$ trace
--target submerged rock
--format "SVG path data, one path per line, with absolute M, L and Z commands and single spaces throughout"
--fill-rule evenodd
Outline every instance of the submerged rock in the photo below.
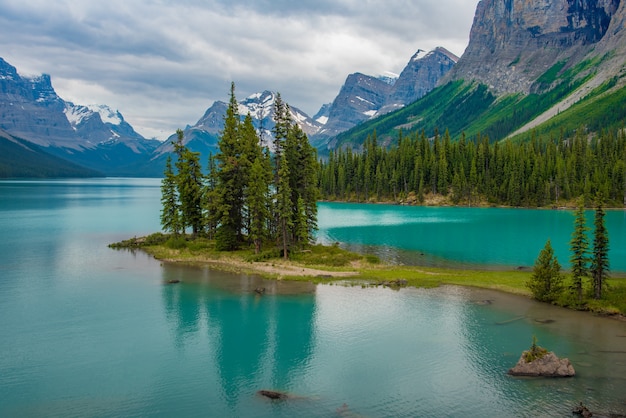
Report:
M 261 396 L 266 397 L 273 400 L 285 400 L 290 398 L 289 394 L 283 392 L 271 390 L 260 390 L 256 393 Z
M 515 376 L 549 377 L 571 377 L 575 376 L 575 371 L 568 358 L 561 359 L 552 352 L 546 354 L 528 363 L 526 359 L 530 353 L 530 351 L 524 351 L 524 352 L 515 366 L 507 372 L 509 374 Z
M 593 416 L 592 412 L 584 405 L 583 405 L 581 401 L 580 405 L 573 409 L 572 413 L 576 415 L 579 415 L 585 418 L 589 418 Z

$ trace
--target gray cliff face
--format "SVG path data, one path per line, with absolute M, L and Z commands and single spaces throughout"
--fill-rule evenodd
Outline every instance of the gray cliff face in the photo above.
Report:
M 353 127 L 375 116 L 384 105 L 388 97 L 392 90 L 392 86 L 388 83 L 380 79 L 359 73 L 355 73 L 348 76 L 338 95 L 333 102 L 329 112 L 328 121 L 318 135 L 328 138 Z
M 458 60 L 456 56 L 444 48 L 440 47 L 423 55 L 421 49 L 414 55 L 400 75 L 393 87 L 382 109 L 379 110 L 379 114 L 387 113 L 411 103 L 421 98 L 435 88 L 440 79 L 452 69 Z
M 29 140 L 40 145 L 47 146 L 52 141 L 69 145 L 76 136 L 63 112 L 65 104 L 56 94 L 51 84 L 50 77 L 45 75 L 32 79 L 20 77 L 15 68 L 0 58 L 0 127 L 13 135 Z
M 605 37 L 613 19 L 621 5 L 619 0 L 483 0 L 479 2 L 470 35 L 470 42 L 465 52 L 455 67 L 442 81 L 461 79 L 478 81 L 488 85 L 498 92 L 530 92 L 532 84 L 538 77 L 559 61 L 577 62 Z

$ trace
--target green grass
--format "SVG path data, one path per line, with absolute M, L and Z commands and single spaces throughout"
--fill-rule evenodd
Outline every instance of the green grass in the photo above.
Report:
M 215 267 L 227 271 L 262 274 L 270 278 L 277 278 L 276 274 L 260 273 L 254 269 L 254 262 L 276 263 L 277 269 L 284 265 L 315 269 L 329 272 L 329 275 L 301 276 L 280 275 L 282 280 L 308 281 L 316 283 L 333 283 L 339 280 L 350 285 L 365 287 L 383 285 L 400 280 L 408 286 L 423 288 L 432 288 L 444 285 L 455 285 L 496 290 L 529 297 L 531 293 L 526 286 L 531 275 L 531 271 L 509 270 L 498 271 L 436 268 L 431 267 L 388 265 L 382 262 L 375 256 L 362 255 L 342 249 L 337 245 L 326 246 L 316 245 L 301 251 L 292 251 L 290 261 L 283 261 L 280 250 L 272 248 L 257 255 L 250 247 L 233 252 L 216 252 L 214 241 L 204 238 L 177 237 L 174 242 L 171 237 L 160 233 L 141 238 L 132 238 L 109 246 L 113 248 L 134 250 L 140 247 L 157 259 L 193 263 L 216 262 Z M 626 314 L 626 276 L 608 279 L 604 298 L 599 301 L 591 299 L 588 291 L 582 306 L 577 306 L 570 294 L 564 293 L 557 304 L 575 309 L 587 310 L 600 314 Z M 347 278 L 330 277 L 332 272 L 355 272 L 354 276 Z M 566 286 L 569 279 L 566 273 Z
M 303 251 L 295 252 L 292 254 L 291 259 L 304 265 L 312 267 L 342 267 L 349 266 L 351 262 L 363 259 L 363 256 L 342 249 L 337 245 L 328 246 L 318 245 L 314 245 Z
M 415 266 L 393 266 L 383 265 L 381 266 L 368 266 L 361 269 L 358 277 L 373 283 L 381 283 L 401 279 L 407 280 L 409 286 L 429 288 L 437 287 L 443 285 L 456 285 L 492 289 L 522 295 L 531 295 L 525 285 L 530 276 L 530 272 L 518 271 L 502 271 L 468 270 L 447 269 Z

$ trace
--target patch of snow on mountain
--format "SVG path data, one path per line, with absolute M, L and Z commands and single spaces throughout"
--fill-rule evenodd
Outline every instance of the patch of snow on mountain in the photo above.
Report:
M 369 117 L 373 117 L 379 112 L 376 110 L 370 110 L 362 113 Z
M 81 124 L 84 119 L 92 115 L 92 113 L 87 107 L 83 106 L 76 106 L 70 103 L 67 103 L 64 112 L 67 119 L 70 124 L 75 131 L 77 126 Z
M 120 114 L 116 111 L 112 110 L 112 109 L 105 105 L 87 105 L 86 107 L 90 110 L 95 113 L 99 113 L 103 123 L 109 123 L 113 125 L 118 125 L 122 123 L 122 119 Z
M 389 71 L 387 71 L 383 74 L 378 76 L 377 78 L 382 81 L 389 85 L 394 86 L 399 77 L 399 75 Z
M 321 124 L 324 125 L 328 122 L 329 118 L 328 116 L 322 116 L 318 118 L 317 117 L 316 121 Z
M 356 100 L 357 99 L 363 102 L 364 102 L 373 106 L 375 106 L 375 104 L 374 103 L 363 98 L 359 96 L 356 96 Z
M 421 58 L 425 58 L 419 54 L 426 52 L 428 52 L 419 48 L 418 50 L 411 59 L 412 62 L 414 62 L 421 59 Z
M 304 123 L 307 122 L 308 124 L 308 117 L 298 112 L 292 112 L 292 116 L 293 116 L 296 122 Z
M 90 117 L 97 113 L 100 117 L 103 123 L 109 123 L 113 125 L 119 125 L 124 121 L 118 111 L 114 111 L 105 105 L 90 105 L 86 106 L 76 105 L 67 102 L 64 111 L 66 117 L 71 126 L 76 130 L 76 126 L 80 125 L 85 119 Z

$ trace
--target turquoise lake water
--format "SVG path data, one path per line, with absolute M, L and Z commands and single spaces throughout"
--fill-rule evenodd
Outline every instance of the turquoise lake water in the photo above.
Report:
M 597 412 L 626 414 L 626 323 L 560 309 L 502 293 L 449 287 L 432 290 L 412 289 L 394 290 L 265 281 L 255 276 L 225 274 L 205 268 L 161 263 L 144 254 L 108 249 L 109 243 L 159 230 L 160 182 L 154 179 L 98 179 L 46 181 L 0 181 L 0 417 L 56 416 L 60 417 L 177 416 L 254 417 L 375 417 L 458 416 L 469 417 L 570 416 L 570 409 L 581 400 Z M 504 209 L 420 208 L 320 203 L 320 239 L 366 249 L 398 262 L 529 267 L 549 236 L 565 266 L 573 218 L 571 212 Z M 536 334 L 539 343 L 572 360 L 579 376 L 564 380 L 512 378 L 506 375 Z M 608 212 L 612 270 L 624 272 L 624 211 Z M 285 390 L 294 398 L 278 403 L 256 395 L 259 389 Z M 266 286 L 267 294 L 259 298 L 253 289 Z M 181 279 L 180 285 L 166 285 L 170 279 Z
M 531 267 L 549 238 L 562 268 L 569 268 L 569 243 L 573 229 L 574 216 L 572 211 L 562 210 L 540 210 L 499 208 L 422 207 L 361 204 L 321 203 L 319 209 L 320 238 L 325 242 L 340 242 L 359 250 L 363 249 L 379 255 L 387 260 L 412 264 L 449 265 L 489 268 Z M 611 271 L 626 273 L 626 210 L 607 210 L 605 220 L 609 233 L 609 254 Z M 594 211 L 590 210 L 586 212 L 588 226 L 593 227 Z M 589 243 L 593 242 L 592 231 L 589 231 Z

